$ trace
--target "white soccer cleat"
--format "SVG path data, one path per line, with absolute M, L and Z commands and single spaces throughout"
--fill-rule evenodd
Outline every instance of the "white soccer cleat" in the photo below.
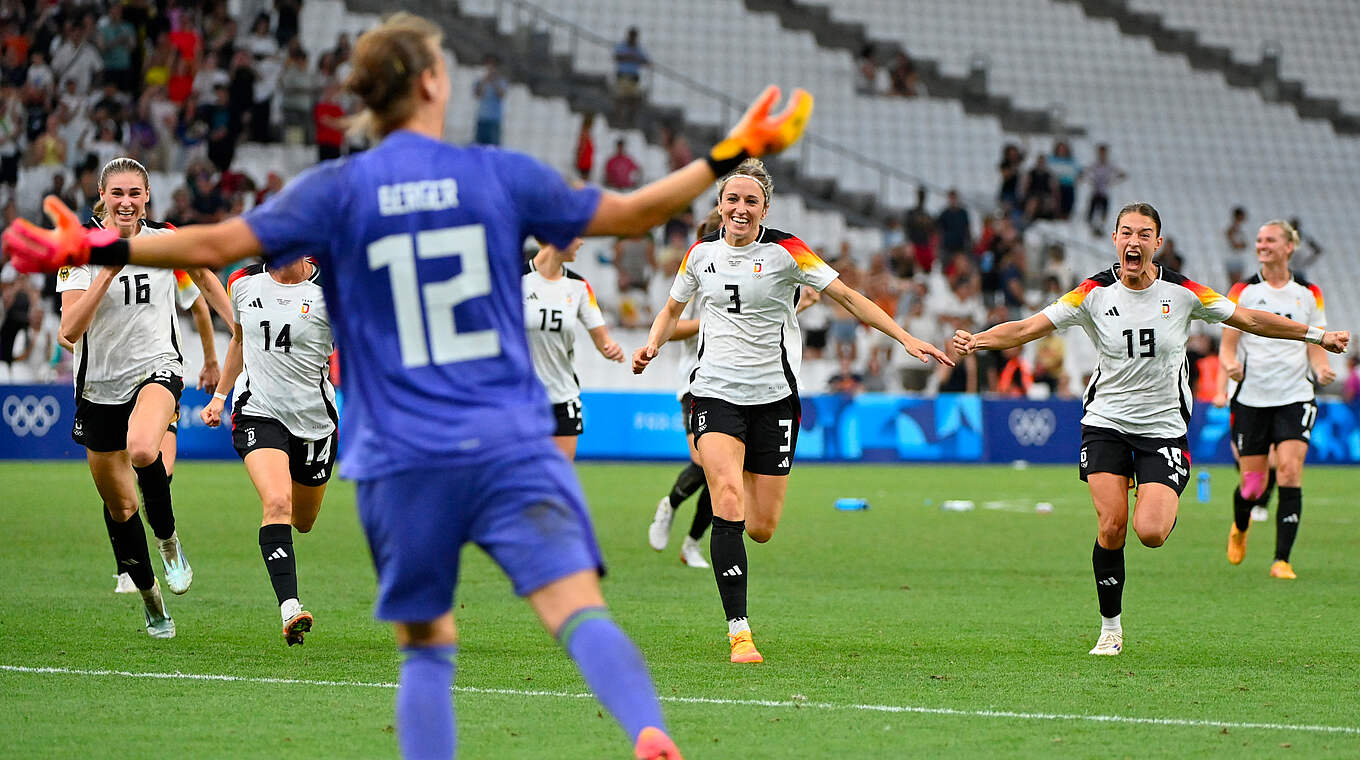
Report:
M 163 561 L 167 586 L 172 593 L 179 595 L 186 593 L 190 588 L 193 578 L 193 571 L 185 555 L 176 532 L 169 539 L 157 540 L 159 552 Z
M 1112 656 L 1121 654 L 1123 638 L 1122 631 L 1103 630 L 1095 646 L 1088 654 L 1095 655 Z
M 148 591 L 142 592 L 145 607 L 144 611 L 146 631 L 151 637 L 161 639 L 173 638 L 176 633 L 175 624 L 166 607 L 158 583 Z
M 649 545 L 656 551 L 661 552 L 668 546 L 670 528 L 676 511 L 671 506 L 668 495 L 661 499 L 657 506 L 654 518 L 648 530 L 648 537 Z
M 701 545 L 699 541 L 687 535 L 683 541 L 680 554 L 682 563 L 690 567 L 704 569 L 711 567 L 704 557 Z
M 1266 522 L 1269 518 L 1269 510 L 1264 506 L 1257 506 L 1252 508 L 1250 515 L 1251 522 Z
M 127 572 L 115 575 L 116 580 L 115 593 L 121 594 L 132 593 L 139 591 Z

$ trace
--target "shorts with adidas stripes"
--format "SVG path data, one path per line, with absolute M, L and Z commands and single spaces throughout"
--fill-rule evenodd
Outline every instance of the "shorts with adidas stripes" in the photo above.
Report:
M 327 483 L 332 473 L 338 450 L 338 429 L 328 437 L 312 441 L 302 439 L 292 435 L 280 421 L 271 418 L 240 414 L 232 416 L 232 443 L 242 460 L 253 451 L 265 448 L 275 449 L 288 453 L 290 477 L 295 483 L 306 486 L 320 486 Z
M 693 432 L 696 445 L 704 434 L 712 432 L 727 434 L 741 440 L 746 445 L 744 470 L 755 474 L 785 476 L 789 474 L 795 453 L 801 416 L 801 405 L 798 397 L 795 393 L 777 401 L 756 405 L 737 405 L 718 398 L 693 396 L 690 407 L 690 428 Z
M 1138 483 L 1160 483 L 1174 490 L 1178 495 L 1182 493 L 1190 477 L 1191 460 L 1187 438 L 1183 436 L 1173 439 L 1154 438 L 1127 434 L 1106 428 L 1083 425 L 1079 468 L 1081 481 L 1087 481 L 1090 473 L 1109 473 L 1123 476 Z

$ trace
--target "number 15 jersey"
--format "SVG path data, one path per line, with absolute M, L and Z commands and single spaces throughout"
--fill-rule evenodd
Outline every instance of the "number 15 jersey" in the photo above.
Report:
M 1118 264 L 1087 279 L 1041 312 L 1059 329 L 1079 324 L 1098 349 L 1099 361 L 1085 391 L 1083 425 L 1112 429 L 1126 434 L 1159 438 L 1177 438 L 1186 434 L 1193 403 L 1186 354 L 1189 325 L 1194 318 L 1215 324 L 1231 317 L 1237 306 L 1224 296 L 1173 271 L 1161 267 L 1156 280 L 1146 289 L 1133 290 L 1121 283 Z

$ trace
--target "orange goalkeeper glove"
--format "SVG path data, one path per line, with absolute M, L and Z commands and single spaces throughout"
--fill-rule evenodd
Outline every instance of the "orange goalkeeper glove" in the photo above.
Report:
M 780 96 L 780 89 L 772 84 L 764 90 L 725 139 L 712 148 L 706 160 L 716 176 L 720 178 L 734 170 L 745 158 L 763 156 L 784 150 L 802 135 L 813 109 L 813 96 L 801 89 L 795 90 L 784 110 L 775 116 L 769 113 Z
M 3 233 L 3 250 L 18 271 L 25 273 L 55 271 L 66 266 L 80 266 L 88 263 L 122 265 L 127 263 L 130 250 L 127 241 L 121 240 L 116 230 L 109 228 L 84 228 L 73 213 L 58 197 L 49 195 L 44 199 L 43 208 L 56 227 L 50 230 L 39 227 L 24 219 L 15 220 Z

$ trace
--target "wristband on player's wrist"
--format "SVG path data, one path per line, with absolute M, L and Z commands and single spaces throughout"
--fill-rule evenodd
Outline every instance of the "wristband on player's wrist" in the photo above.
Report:
M 225 401 L 227 400 L 227 395 L 216 391 L 213 395 L 214 399 Z
M 1324 332 L 1323 328 L 1315 326 L 1309 326 L 1305 335 L 1304 340 L 1309 343 L 1318 344 L 1322 344 L 1325 332 Z
M 130 245 L 128 241 L 121 238 L 106 245 L 91 247 L 89 253 L 89 263 L 96 265 L 122 266 L 128 264 L 130 257 Z

